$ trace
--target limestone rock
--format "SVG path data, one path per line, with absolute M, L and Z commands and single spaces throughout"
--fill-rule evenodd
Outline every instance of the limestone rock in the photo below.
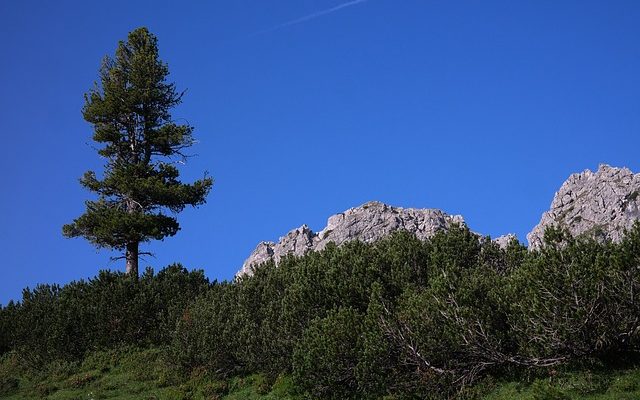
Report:
M 316 234 L 306 225 L 291 231 L 276 243 L 270 242 L 261 242 L 254 251 L 244 263 L 237 276 L 254 273 L 251 267 L 272 259 L 277 263 L 286 254 L 303 255 L 308 251 L 315 251 L 324 249 L 328 243 L 332 242 L 339 245 L 352 240 L 358 240 L 368 243 L 373 242 L 387 236 L 395 231 L 405 230 L 415 234 L 419 239 L 424 240 L 432 236 L 438 231 L 448 229 L 452 223 L 464 224 L 464 219 L 458 215 L 453 216 L 436 209 L 419 209 L 394 207 L 378 202 L 370 202 L 363 205 L 332 216 L 328 219 L 327 226 Z
M 545 227 L 556 225 L 567 228 L 572 235 L 588 234 L 598 239 L 620 240 L 625 229 L 630 228 L 636 220 L 640 219 L 640 174 L 635 174 L 626 168 L 616 168 L 602 163 L 595 173 L 589 170 L 571 175 L 555 195 L 550 209 L 543 214 L 540 222 L 527 236 L 530 250 L 541 247 Z
M 503 235 L 491 240 L 495 243 L 502 249 L 506 249 L 511 242 L 511 241 L 515 240 L 517 243 L 518 239 L 515 234 L 510 233 L 510 234 Z

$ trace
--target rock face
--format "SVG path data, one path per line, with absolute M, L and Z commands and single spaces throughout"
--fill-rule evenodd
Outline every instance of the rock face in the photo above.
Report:
M 363 205 L 332 216 L 328 219 L 327 226 L 319 232 L 315 233 L 306 225 L 291 231 L 277 242 L 261 242 L 254 251 L 244 263 L 237 276 L 254 273 L 251 267 L 272 259 L 277 262 L 286 254 L 302 255 L 309 251 L 323 250 L 331 241 L 337 245 L 353 240 L 358 240 L 369 243 L 387 236 L 391 233 L 398 230 L 404 230 L 414 233 L 418 238 L 423 240 L 432 236 L 438 231 L 448 229 L 452 223 L 464 224 L 463 218 L 458 215 L 453 216 L 436 209 L 418 209 L 394 207 L 378 202 L 370 202 Z
M 518 238 L 515 234 L 509 233 L 510 234 L 503 235 L 491 240 L 495 243 L 502 249 L 506 249 L 512 241 L 514 241 L 518 242 Z
M 614 241 L 620 240 L 625 228 L 630 228 L 636 220 L 640 219 L 640 174 L 633 174 L 628 168 L 615 168 L 608 165 L 602 164 L 595 173 L 589 170 L 571 175 L 555 195 L 550 210 L 544 213 L 540 222 L 527 236 L 530 250 L 541 247 L 545 227 L 557 225 L 567 228 L 572 235 L 584 234 L 591 235 L 598 239 L 610 239 Z

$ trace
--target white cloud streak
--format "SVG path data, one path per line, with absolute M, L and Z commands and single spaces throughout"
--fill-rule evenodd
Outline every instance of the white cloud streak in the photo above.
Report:
M 265 30 L 259 31 L 250 36 L 254 36 L 263 34 L 278 30 L 283 28 L 302 23 L 315 19 L 340 10 L 349 7 L 368 1 L 369 0 L 353 0 L 338 5 L 334 7 L 316 12 L 293 20 L 288 21 Z

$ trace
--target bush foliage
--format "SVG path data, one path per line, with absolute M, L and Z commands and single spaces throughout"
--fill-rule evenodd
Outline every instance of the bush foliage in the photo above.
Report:
M 139 280 L 119 272 L 102 271 L 93 279 L 72 282 L 62 287 L 55 285 L 38 285 L 33 289 L 25 288 L 21 302 L 3 308 L 1 314 L 3 340 L 9 343 L 6 349 L 14 349 L 25 362 L 36 368 L 55 360 L 77 361 L 82 359 L 88 352 L 119 347 L 123 345 L 145 346 L 167 344 L 173 339 L 177 320 L 182 314 L 186 306 L 194 300 L 196 296 L 207 291 L 210 284 L 202 271 L 187 271 L 183 266 L 176 264 L 166 268 L 155 275 L 149 268 Z

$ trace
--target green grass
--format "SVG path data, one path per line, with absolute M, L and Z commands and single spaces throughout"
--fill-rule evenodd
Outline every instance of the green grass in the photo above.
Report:
M 273 383 L 268 383 L 261 375 L 255 375 L 223 381 L 208 376 L 202 371 L 195 371 L 189 376 L 183 376 L 180 371 L 168 362 L 162 350 L 152 349 L 143 351 L 126 350 L 94 353 L 81 364 L 71 363 L 59 363 L 51 365 L 44 371 L 34 373 L 24 368 L 18 360 L 12 357 L 5 357 L 0 364 L 0 398 L 9 400 L 36 399 L 66 400 L 115 399 L 123 400 L 132 399 L 165 400 L 185 399 L 226 400 L 252 399 L 271 400 L 294 400 L 293 387 L 289 378 L 279 378 Z
M 0 361 L 0 398 L 12 400 L 37 399 L 65 400 L 118 399 L 168 400 L 179 399 L 230 400 L 299 400 L 290 377 L 280 377 L 272 383 L 260 375 L 237 377 L 225 381 L 215 379 L 202 370 L 196 370 L 186 377 L 169 361 L 162 349 L 138 350 L 124 349 L 117 351 L 95 352 L 81 363 L 54 363 L 38 373 L 28 369 L 15 357 L 5 356 Z M 613 370 L 600 369 L 595 372 L 588 370 L 556 373 L 553 378 L 533 379 L 529 382 L 493 382 L 480 398 L 490 400 L 630 400 L 640 399 L 640 367 Z
M 590 371 L 571 372 L 559 374 L 553 378 L 537 379 L 530 383 L 512 382 L 497 384 L 494 390 L 487 394 L 483 399 L 490 400 L 579 400 L 635 400 L 640 399 L 640 368 L 631 368 L 622 370 L 594 372 Z

